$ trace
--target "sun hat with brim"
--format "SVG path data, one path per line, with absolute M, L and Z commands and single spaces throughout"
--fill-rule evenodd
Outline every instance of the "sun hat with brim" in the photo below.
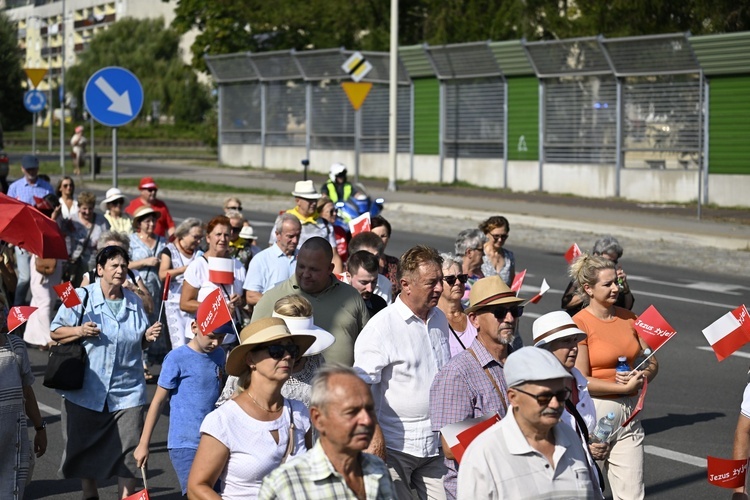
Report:
M 564 311 L 554 311 L 541 316 L 534 321 L 532 328 L 534 347 L 541 347 L 556 340 L 572 336 L 577 337 L 576 344 L 587 337 L 587 334 L 578 328 L 568 313 Z
M 127 198 L 123 194 L 118 188 L 111 188 L 106 191 L 105 199 L 101 201 L 100 206 L 103 212 L 107 210 L 107 205 L 119 199 L 122 199 L 127 202 Z
M 240 237 L 247 240 L 256 240 L 258 239 L 257 235 L 254 234 L 254 229 L 250 226 L 243 226 L 240 231 L 239 236 Z
M 469 306 L 464 313 L 474 312 L 482 308 L 497 305 L 516 305 L 522 303 L 523 299 L 517 297 L 515 292 L 511 290 L 499 276 L 493 276 L 477 280 L 472 286 L 469 295 Z
M 140 219 L 146 216 L 151 215 L 155 215 L 157 219 L 161 216 L 161 213 L 155 210 L 149 205 L 142 205 L 135 210 L 133 215 L 133 219 L 134 223 Z
M 146 177 L 142 178 L 139 184 L 139 190 L 148 189 L 158 189 L 157 185 L 152 177 Z
M 248 352 L 260 345 L 275 341 L 289 339 L 300 348 L 300 352 L 305 353 L 317 339 L 314 335 L 292 335 L 283 319 L 277 318 L 264 318 L 254 322 L 243 328 L 240 334 L 241 343 L 230 352 L 226 364 L 227 373 L 234 376 L 239 376 L 248 368 L 245 360 Z
M 503 368 L 506 383 L 509 388 L 518 386 L 526 383 L 557 379 L 572 379 L 573 377 L 565 368 L 561 362 L 549 351 L 530 346 L 527 346 L 511 353 L 507 358 Z
M 332 345 L 335 341 L 335 337 L 327 331 L 315 325 L 313 317 L 294 317 L 286 316 L 273 312 L 272 317 L 283 319 L 293 336 L 300 335 L 312 335 L 316 337 L 316 341 L 304 352 L 303 356 L 309 357 L 322 352 Z
M 305 199 L 320 199 L 322 196 L 322 194 L 317 192 L 315 188 L 314 184 L 312 180 L 307 180 L 303 181 L 296 181 L 294 191 L 291 192 L 293 196 Z

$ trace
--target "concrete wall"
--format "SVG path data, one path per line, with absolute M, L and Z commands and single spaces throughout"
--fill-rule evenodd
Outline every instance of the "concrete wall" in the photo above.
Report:
M 714 174 L 716 175 L 709 175 L 708 188 L 708 202 L 714 204 L 722 206 L 727 206 L 750 207 L 750 176 L 743 175 Z

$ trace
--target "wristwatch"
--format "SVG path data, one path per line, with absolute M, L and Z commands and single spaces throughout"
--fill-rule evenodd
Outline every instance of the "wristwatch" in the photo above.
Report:
M 43 419 L 41 425 L 38 427 L 34 427 L 35 431 L 38 431 L 45 430 L 47 425 L 46 420 Z

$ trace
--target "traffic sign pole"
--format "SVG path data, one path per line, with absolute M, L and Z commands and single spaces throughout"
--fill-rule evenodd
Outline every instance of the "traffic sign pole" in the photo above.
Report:
M 112 183 L 113 187 L 118 187 L 118 157 L 117 134 L 118 127 L 112 127 L 112 142 L 113 146 L 112 153 Z
M 354 113 L 355 113 L 355 176 L 354 174 L 355 183 L 359 182 L 360 161 L 361 141 L 360 142 L 361 137 L 362 125 L 361 110 L 357 109 Z
M 33 113 L 32 116 L 33 123 L 32 124 L 32 154 L 36 154 L 36 129 L 37 113 Z

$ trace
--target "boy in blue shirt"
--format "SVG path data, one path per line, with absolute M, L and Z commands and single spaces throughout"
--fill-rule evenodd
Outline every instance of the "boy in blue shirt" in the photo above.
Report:
M 186 495 L 188 475 L 200 441 L 200 426 L 205 416 L 212 411 L 223 387 L 226 357 L 223 349 L 217 349 L 222 343 L 226 334 L 235 333 L 230 321 L 214 331 L 205 333 L 200 332 L 197 322 L 193 321 L 191 327 L 194 336 L 189 343 L 169 352 L 164 360 L 158 382 L 156 392 L 148 410 L 139 444 L 134 451 L 137 466 L 141 467 L 148 460 L 150 439 L 166 401 L 170 400 L 170 419 L 174 425 L 169 425 L 168 442 L 169 456 L 180 483 L 182 495 Z

